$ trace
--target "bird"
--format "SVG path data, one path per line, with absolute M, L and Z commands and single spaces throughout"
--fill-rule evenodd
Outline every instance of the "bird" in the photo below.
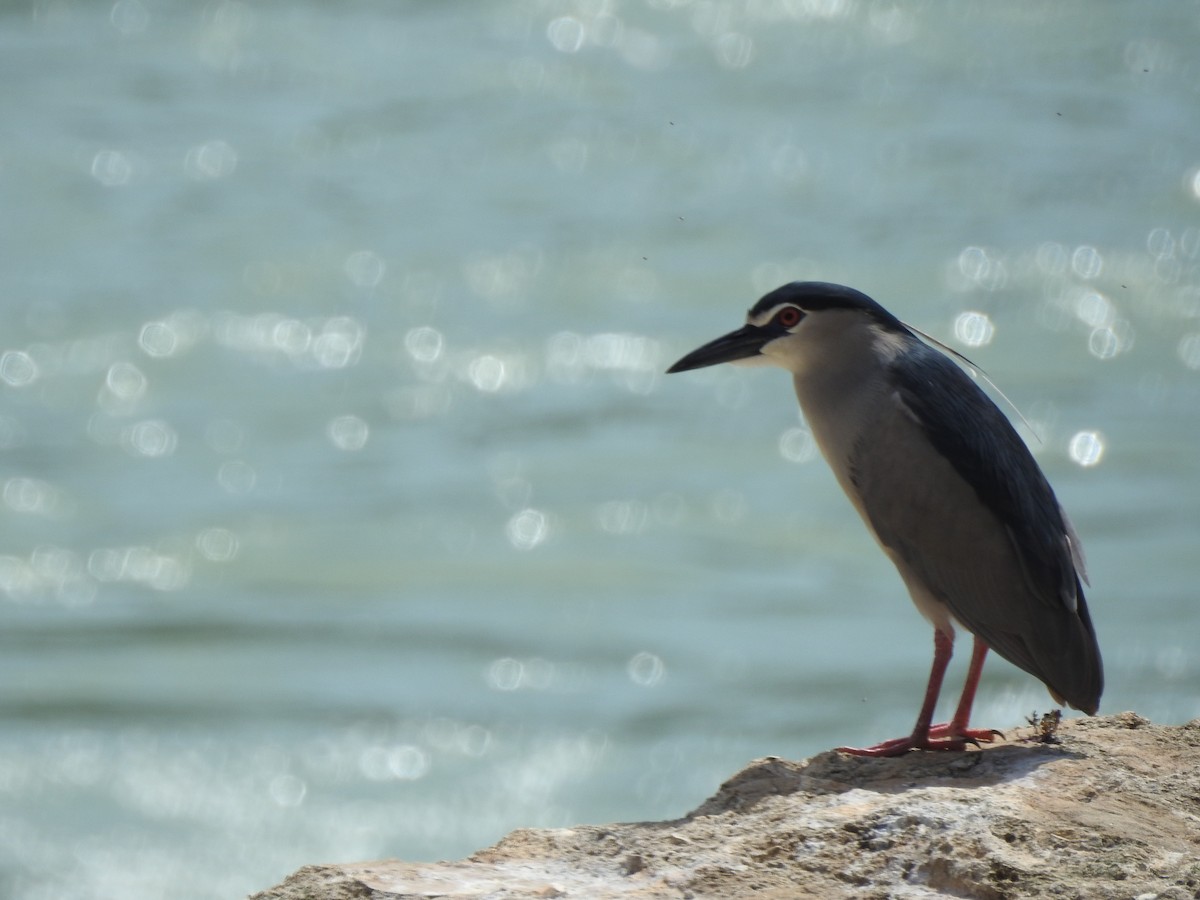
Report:
M 1104 680 L 1101 654 L 1083 589 L 1087 576 L 1080 540 L 1045 476 L 1012 423 L 973 378 L 939 348 L 950 350 L 904 322 L 864 293 L 841 284 L 805 281 L 788 283 L 764 295 L 749 309 L 745 325 L 686 354 L 666 371 L 671 374 L 724 363 L 779 366 L 791 373 L 801 412 L 835 478 L 884 553 L 895 566 L 914 604 L 934 630 L 933 662 L 919 714 L 911 734 L 867 747 L 838 747 L 841 751 L 865 757 L 895 757 L 913 750 L 962 750 L 1003 736 L 1000 731 L 970 727 L 969 720 L 987 651 L 991 650 L 1044 683 L 1055 701 L 1093 715 L 1098 711 Z M 956 711 L 946 723 L 932 723 L 959 625 L 973 636 L 972 656 Z

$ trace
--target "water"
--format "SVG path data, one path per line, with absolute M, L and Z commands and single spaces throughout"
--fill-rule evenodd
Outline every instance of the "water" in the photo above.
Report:
M 1200 468 L 1200 200 L 1194 10 L 1186 5 L 764 2 L 534 2 L 390 4 L 91 3 L 6 3 L 2 15 L 0 466 L 0 894 L 17 898 L 230 898 L 268 885 L 306 862 L 461 856 L 516 827 L 680 816 L 748 760 L 893 737 L 910 728 L 929 661 L 931 637 L 812 449 L 782 373 L 719 368 L 663 379 L 662 369 L 685 351 L 734 327 L 759 294 L 795 277 L 847 281 L 977 359 L 1019 405 L 1041 440 L 1029 439 L 1085 540 L 1109 686 L 1102 706 L 1176 723 L 1199 715 L 1195 604 Z M 1051 703 L 1039 685 L 1002 661 L 990 663 L 979 699 L 978 723 L 1008 728 Z

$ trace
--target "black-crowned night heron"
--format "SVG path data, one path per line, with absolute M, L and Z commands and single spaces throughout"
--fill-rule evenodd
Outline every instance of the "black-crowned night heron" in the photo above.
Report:
M 911 749 L 962 750 L 967 743 L 992 740 L 996 732 L 967 726 L 984 659 L 989 648 L 1045 683 L 1055 700 L 1094 715 L 1103 689 L 1102 661 L 1080 581 L 1086 579 L 1079 540 L 1041 470 L 1007 418 L 963 370 L 872 299 L 849 287 L 819 282 L 795 282 L 768 293 L 750 309 L 745 326 L 694 350 L 669 368 L 671 373 L 727 362 L 776 365 L 791 372 L 800 407 L 817 443 L 843 490 L 901 576 L 917 608 L 934 626 L 934 659 L 923 704 L 912 734 L 867 748 L 839 748 L 858 755 L 893 756 Z M 974 634 L 973 652 L 960 702 L 950 722 L 932 725 L 934 711 L 953 646 L 955 621 Z

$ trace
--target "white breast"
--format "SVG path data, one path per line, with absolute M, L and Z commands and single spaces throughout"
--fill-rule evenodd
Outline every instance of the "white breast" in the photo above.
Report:
M 804 366 L 794 373 L 794 385 L 798 401 L 817 444 L 846 495 L 860 515 L 872 535 L 897 568 L 920 612 L 936 627 L 950 635 L 953 631 L 946 606 L 934 598 L 904 560 L 879 538 L 853 477 L 853 461 L 860 452 L 887 454 L 904 450 L 900 445 L 922 440 L 917 421 L 889 384 L 887 376 L 888 367 L 895 355 L 903 350 L 907 336 L 885 333 L 873 326 L 866 326 L 849 341 L 843 331 L 834 345 L 837 352 L 829 353 L 830 342 L 821 345 L 821 336 L 815 334 Z M 925 454 L 937 455 L 931 446 L 914 455 L 924 462 L 944 463 L 940 458 L 925 460 Z M 915 474 L 897 470 L 894 477 L 901 479 Z

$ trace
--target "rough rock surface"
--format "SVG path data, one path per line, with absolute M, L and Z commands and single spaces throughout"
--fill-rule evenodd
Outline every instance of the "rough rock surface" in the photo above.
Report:
M 1051 744 L 1039 741 L 1039 729 L 1020 729 L 998 744 L 962 753 L 911 753 L 896 759 L 864 759 L 828 751 L 802 763 L 769 758 L 752 762 L 691 815 L 674 821 L 518 831 L 463 861 L 437 863 L 380 862 L 306 867 L 252 900 L 333 900 L 577 898 L 773 898 L 979 898 L 985 900 L 1056 897 L 1084 900 L 1181 900 L 1200 897 L 1200 719 L 1178 727 L 1157 726 L 1133 713 L 1062 722 Z

